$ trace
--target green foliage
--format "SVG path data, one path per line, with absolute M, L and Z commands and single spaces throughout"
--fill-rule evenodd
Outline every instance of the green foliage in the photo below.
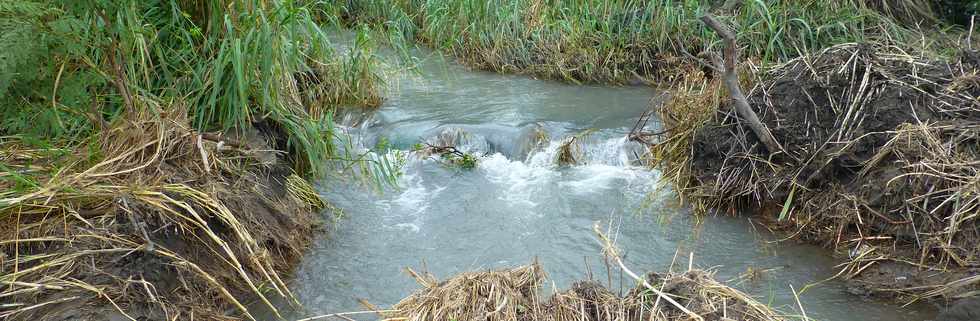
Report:
M 574 81 L 626 82 L 636 74 L 664 79 L 673 75 L 672 64 L 682 57 L 681 45 L 694 55 L 717 42 L 719 38 L 699 21 L 698 16 L 719 6 L 724 1 L 676 0 L 645 1 L 637 0 L 588 0 L 578 1 L 556 0 L 355 0 L 335 3 L 328 11 L 337 12 L 350 25 L 368 25 L 387 31 L 390 40 L 397 44 L 416 40 L 449 53 L 476 67 L 503 72 L 521 72 Z M 844 42 L 853 42 L 882 37 L 901 42 L 919 38 L 881 12 L 871 1 L 853 0 L 815 1 L 783 0 L 768 1 L 745 0 L 728 22 L 734 25 L 745 55 L 767 62 L 783 61 L 805 52 Z
M 471 170 L 476 168 L 478 162 L 478 158 L 472 154 L 468 153 L 458 152 L 446 152 L 441 154 L 441 157 L 445 163 L 464 170 Z
M 463 169 L 470 170 L 475 168 L 477 164 L 477 158 L 471 154 L 466 153 L 461 157 L 457 158 L 455 162 L 459 167 Z
M 375 145 L 374 150 L 376 152 L 382 153 L 388 151 L 390 148 L 390 142 L 387 138 L 382 136 L 378 140 Z
M 22 135 L 75 142 L 91 132 L 97 123 L 114 121 L 132 109 L 149 109 L 156 113 L 166 112 L 173 107 L 142 103 L 145 97 L 186 107 L 194 127 L 206 131 L 243 129 L 258 121 L 270 121 L 283 130 L 299 169 L 314 171 L 333 153 L 331 109 L 340 104 L 375 105 L 381 103 L 377 88 L 382 82 L 370 38 L 362 34 L 347 56 L 338 54 L 317 21 L 318 16 L 300 2 L 289 0 L 233 0 L 211 1 L 158 0 L 86 1 L 64 0 L 7 0 L 0 4 L 0 135 Z
M 37 2 L 19 1 L 4 1 L 0 6 L 0 134 L 23 134 L 31 136 L 76 136 L 88 127 L 87 119 L 70 106 L 88 106 L 90 97 L 86 84 L 97 84 L 101 81 L 97 74 L 88 70 L 76 70 L 72 57 L 85 52 L 83 38 L 75 35 L 77 30 L 87 29 L 77 17 L 68 16 L 62 11 Z

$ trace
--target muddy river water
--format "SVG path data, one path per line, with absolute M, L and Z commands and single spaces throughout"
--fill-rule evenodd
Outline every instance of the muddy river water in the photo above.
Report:
M 444 165 L 437 159 L 405 155 L 398 186 L 378 193 L 362 182 L 329 176 L 320 185 L 321 194 L 344 213 L 325 211 L 326 231 L 320 234 L 290 282 L 304 309 L 290 313 L 289 318 L 365 309 L 357 300 L 362 298 L 380 307 L 389 306 L 419 287 L 402 269 L 427 270 L 441 279 L 463 271 L 517 266 L 539 259 L 556 287 L 566 288 L 574 281 L 588 278 L 589 266 L 595 279 L 607 283 L 606 269 L 591 227 L 596 223 L 613 226 L 627 265 L 634 271 L 664 271 L 678 255 L 675 269 L 685 269 L 691 251 L 696 266 L 717 271 L 716 278 L 730 283 L 783 312 L 799 313 L 790 285 L 798 289 L 836 274 L 829 250 L 782 241 L 742 217 L 706 217 L 697 225 L 686 207 L 678 204 L 669 189 L 656 190 L 659 173 L 634 162 L 639 148 L 623 139 L 655 93 L 648 87 L 577 86 L 523 77 L 471 71 L 433 55 L 426 55 L 418 72 L 404 74 L 391 90 L 384 105 L 356 126 L 346 127 L 355 147 L 387 146 L 389 157 L 424 141 L 450 141 L 465 150 L 483 156 L 474 170 L 462 170 Z M 830 281 L 810 289 L 799 296 L 809 317 L 820 320 L 929 320 L 935 312 L 923 307 L 908 308 L 865 300 L 847 293 L 842 282 Z M 581 138 L 579 165 L 558 167 L 554 161 L 558 144 L 563 138 L 592 130 Z M 619 272 L 613 271 L 611 289 L 619 291 Z M 748 271 L 767 270 L 747 279 Z

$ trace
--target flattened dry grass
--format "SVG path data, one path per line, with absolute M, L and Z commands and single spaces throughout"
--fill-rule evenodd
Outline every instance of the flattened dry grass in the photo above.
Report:
M 276 162 L 261 163 L 255 149 L 226 140 L 210 140 L 191 129 L 185 108 L 175 104 L 162 109 L 157 102 L 140 97 L 147 110 L 159 111 L 126 114 L 88 144 L 60 149 L 53 158 L 51 149 L 29 148 L 12 138 L 0 145 L 0 162 L 6 170 L 0 180 L 0 294 L 0 320 L 144 318 L 166 320 L 201 319 L 226 320 L 251 317 L 244 299 L 256 298 L 274 311 L 270 297 L 293 298 L 282 277 L 310 240 L 313 209 L 323 204 L 306 181 L 294 175 L 287 165 Z
M 427 321 L 432 320 L 581 320 L 691 320 L 691 316 L 667 303 L 641 285 L 621 298 L 594 281 L 576 282 L 571 289 L 555 293 L 551 298 L 543 298 L 539 292 L 547 277 L 538 263 L 509 269 L 462 273 L 440 282 L 431 275 L 423 275 L 410 271 L 423 288 L 395 305 L 393 311 L 384 314 L 385 320 Z M 684 272 L 661 275 L 652 273 L 647 276 L 649 283 L 674 299 L 703 320 L 785 320 L 783 316 L 745 294 L 714 280 L 710 271 L 690 270 Z

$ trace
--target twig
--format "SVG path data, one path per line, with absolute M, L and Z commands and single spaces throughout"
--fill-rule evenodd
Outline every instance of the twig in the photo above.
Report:
M 644 131 L 645 128 L 656 111 L 663 106 L 665 99 L 665 94 L 661 94 L 659 98 L 659 102 L 650 108 L 642 113 L 637 121 L 633 126 L 627 136 L 627 140 L 641 143 L 648 146 L 655 144 L 650 142 L 646 138 L 651 136 L 656 137 L 664 134 L 670 129 L 664 129 L 663 131 L 652 133 Z M 656 98 L 652 98 L 651 102 Z
M 972 46 L 974 28 L 976 15 L 971 15 L 968 35 L 966 41 L 968 49 L 971 50 L 973 49 Z
M 688 309 L 672 298 L 649 283 L 646 279 L 639 276 L 626 267 L 621 258 L 617 250 L 610 239 L 600 230 L 598 223 L 593 225 L 593 229 L 600 241 L 600 243 L 603 247 L 603 251 L 617 263 L 621 270 L 652 292 L 658 295 L 658 300 L 663 299 L 694 319 L 703 321 L 704 318 Z

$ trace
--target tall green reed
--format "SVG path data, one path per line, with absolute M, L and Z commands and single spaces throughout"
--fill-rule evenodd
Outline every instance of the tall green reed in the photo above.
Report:
M 349 25 L 369 25 L 385 31 L 393 41 L 417 41 L 446 52 L 475 67 L 504 72 L 519 72 L 574 81 L 625 82 L 637 75 L 667 78 L 683 55 L 681 47 L 696 55 L 707 46 L 713 46 L 719 39 L 699 22 L 699 16 L 720 6 L 723 1 L 677 0 L 642 1 L 638 0 L 603 1 L 599 0 L 383 0 L 377 1 L 353 0 L 327 6 Z M 728 22 L 735 26 L 746 55 L 764 62 L 777 62 L 798 56 L 802 53 L 840 43 L 882 39 L 901 42 L 917 39 L 913 30 L 898 23 L 883 11 L 880 3 L 909 2 L 904 0 L 875 1 L 853 0 L 820 1 L 812 0 L 745 0 Z
M 186 100 L 194 127 L 204 131 L 246 129 L 254 122 L 271 122 L 283 130 L 300 168 L 312 172 L 333 153 L 331 109 L 339 105 L 376 105 L 380 103 L 379 88 L 382 82 L 370 41 L 361 41 L 346 55 L 338 54 L 321 26 L 321 16 L 305 3 L 289 0 L 238 0 L 204 1 L 180 0 L 120 1 L 12 0 L 0 3 L 0 50 L 0 80 L 0 101 L 3 105 L 0 135 L 23 135 L 72 141 L 91 133 L 103 122 L 115 121 L 130 108 L 150 108 L 140 103 L 140 97 L 153 97 L 162 101 Z

